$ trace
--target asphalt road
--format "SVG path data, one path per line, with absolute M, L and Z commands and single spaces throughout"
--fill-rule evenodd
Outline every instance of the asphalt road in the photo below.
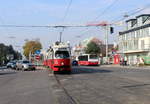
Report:
M 0 104 L 57 104 L 57 102 L 54 96 L 53 97 L 52 89 L 50 84 L 51 84 L 49 80 L 48 72 L 46 70 L 40 71 L 24 71 L 26 72 L 20 71 L 16 71 L 8 69 L 4 69 L 3 71 L 0 71 Z
M 23 72 L 19 71 L 15 71 L 7 69 L 0 71 L 0 104 L 56 104 L 150 104 L 150 70 L 146 69 L 142 69 L 138 68 L 131 69 L 115 67 L 96 67 L 78 66 L 73 68 L 72 75 L 64 74 L 60 74 L 54 75 L 50 72 L 45 70 L 31 71 L 27 71 Z

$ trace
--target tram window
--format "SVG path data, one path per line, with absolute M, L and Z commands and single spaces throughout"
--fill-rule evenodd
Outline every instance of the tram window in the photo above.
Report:
M 88 61 L 88 56 L 87 55 L 85 56 L 80 56 L 78 57 L 79 61 Z
M 55 56 L 57 58 L 69 58 L 69 52 L 67 51 L 56 51 Z
M 97 55 L 90 55 L 90 57 L 88 58 L 93 59 L 97 59 L 98 58 Z

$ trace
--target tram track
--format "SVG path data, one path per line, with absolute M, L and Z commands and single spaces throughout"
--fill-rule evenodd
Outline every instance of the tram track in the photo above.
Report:
M 59 79 L 58 75 L 56 74 L 54 74 L 54 77 L 58 85 L 63 91 L 68 100 L 68 104 L 81 104 L 73 98 L 68 92 L 67 90 L 62 84 Z

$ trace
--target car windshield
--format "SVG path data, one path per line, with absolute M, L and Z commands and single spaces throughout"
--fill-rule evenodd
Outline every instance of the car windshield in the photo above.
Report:
M 23 61 L 23 63 L 31 63 L 28 61 Z
M 55 56 L 57 58 L 69 58 L 69 52 L 67 51 L 56 51 Z
M 7 62 L 10 64 L 15 64 L 15 62 Z

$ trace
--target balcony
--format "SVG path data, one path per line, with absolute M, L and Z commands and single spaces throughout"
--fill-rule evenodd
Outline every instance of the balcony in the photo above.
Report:
M 124 49 L 123 53 L 137 53 L 146 52 L 150 52 L 150 45 L 148 44 L 144 44 L 146 45 L 141 46 L 141 48 L 133 49 Z

